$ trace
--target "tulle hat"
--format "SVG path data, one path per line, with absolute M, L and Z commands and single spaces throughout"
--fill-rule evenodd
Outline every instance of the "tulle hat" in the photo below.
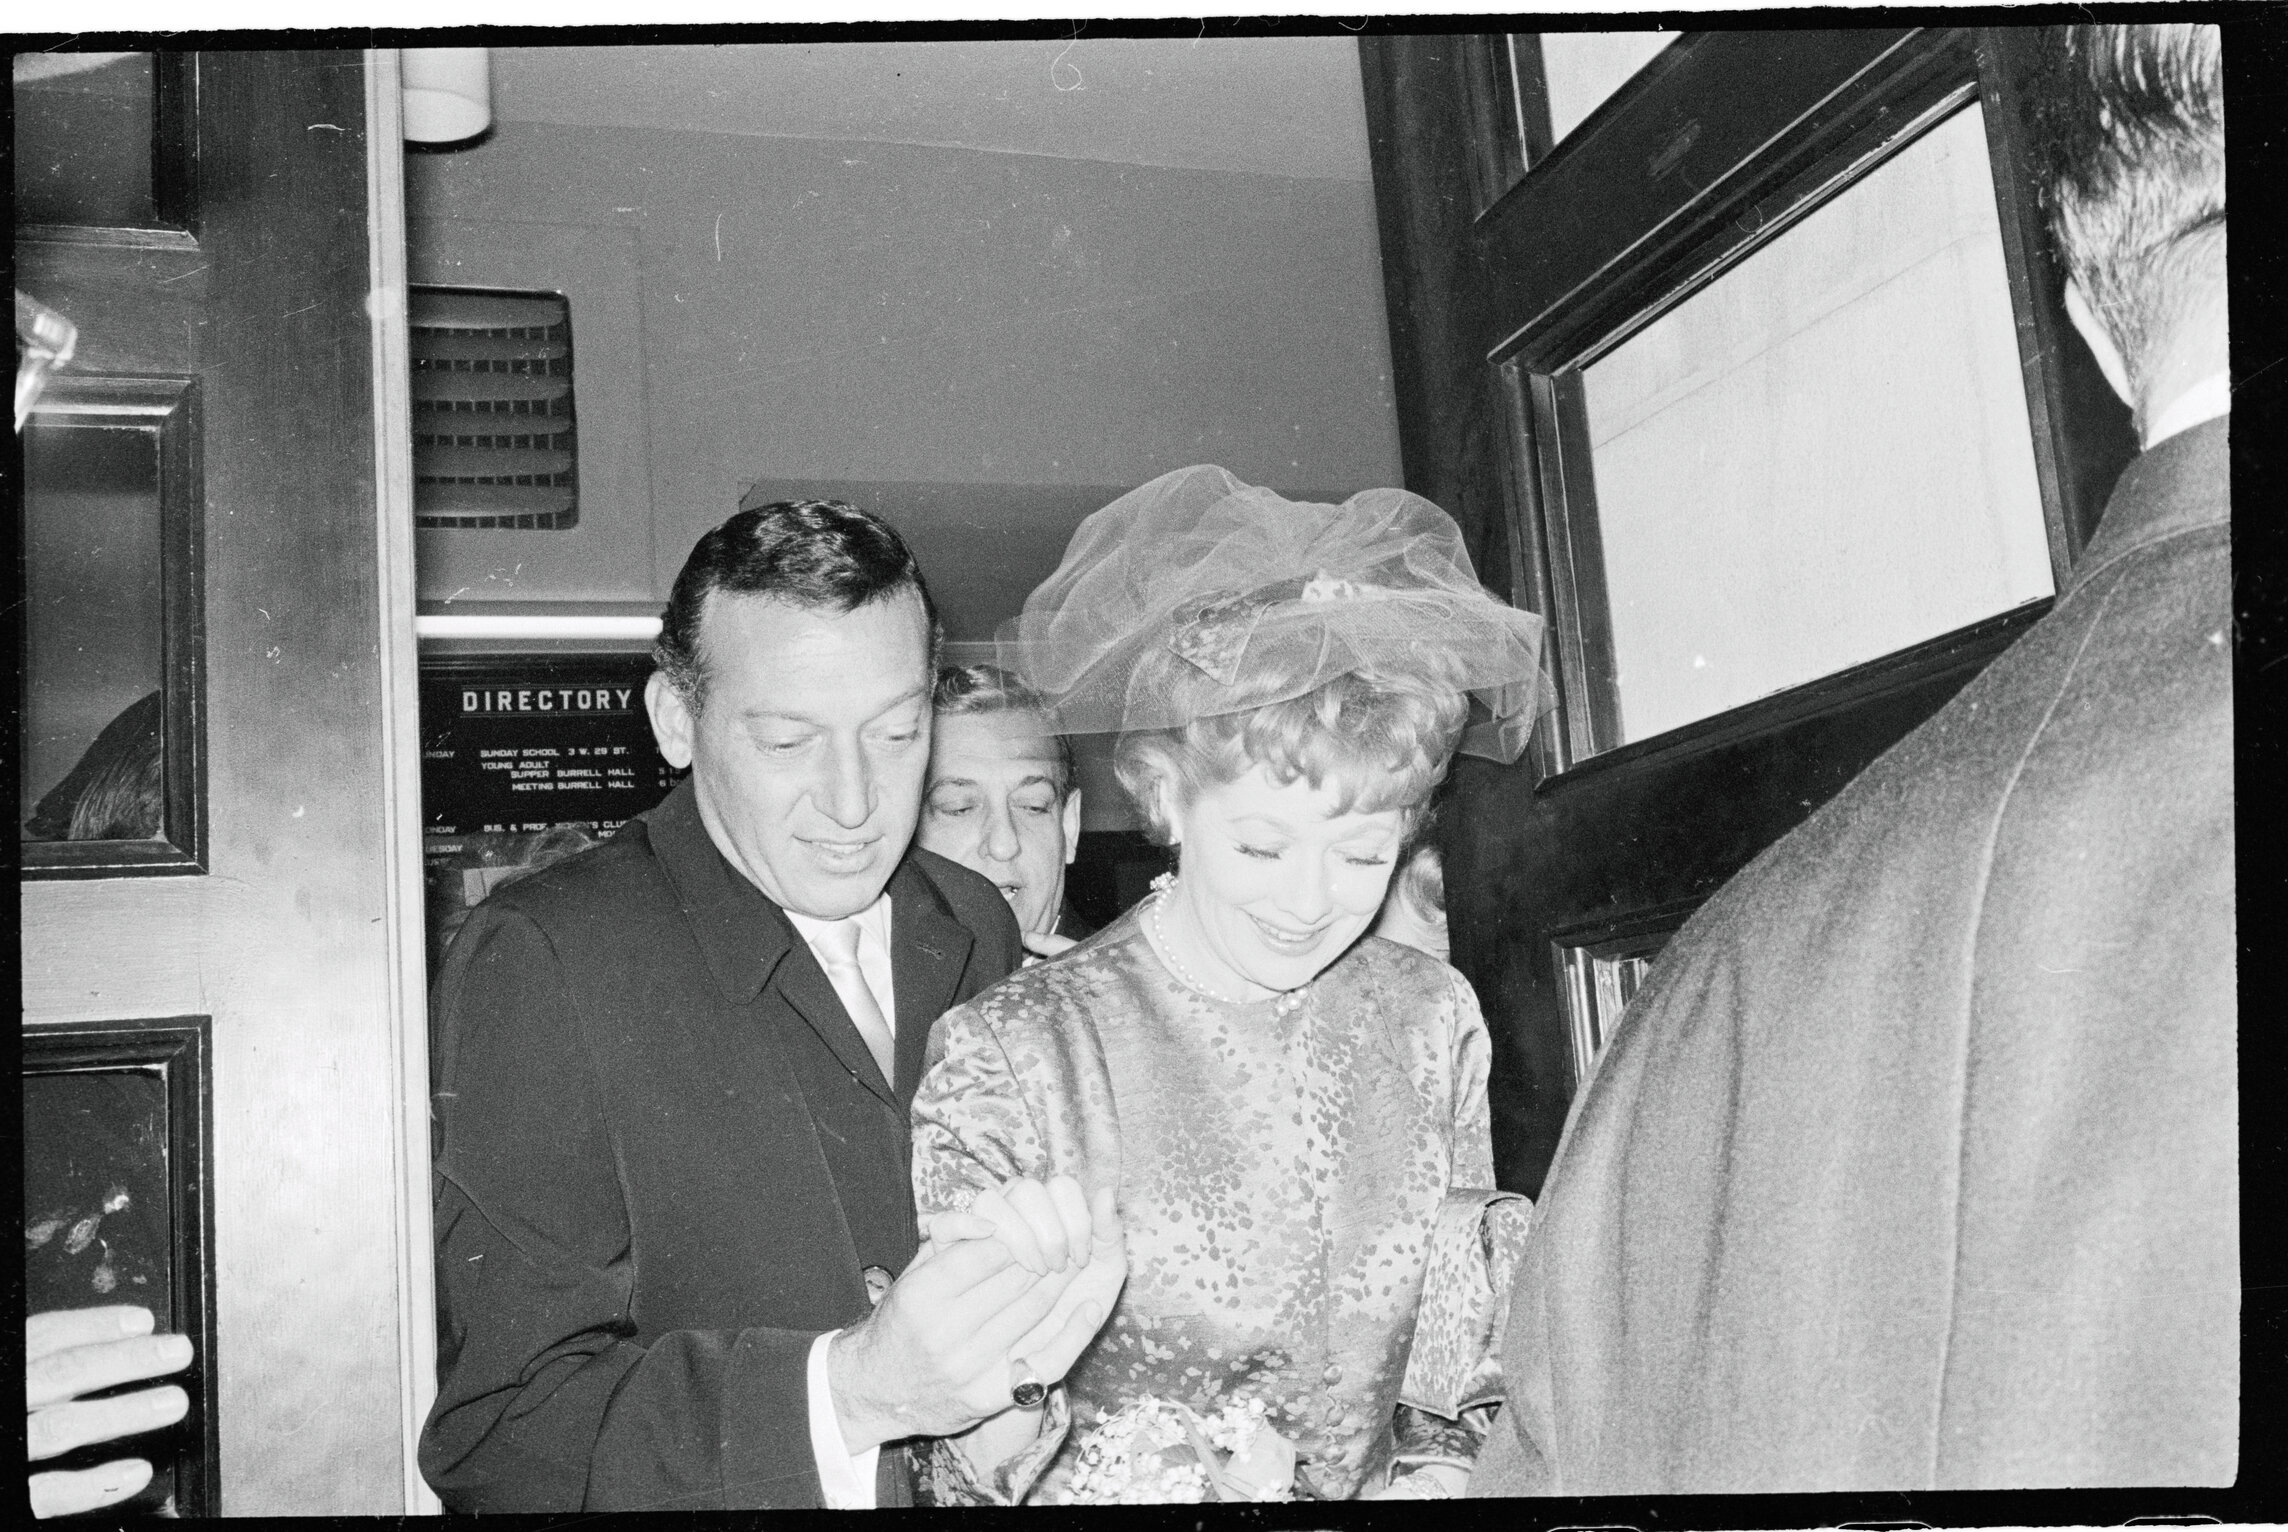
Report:
M 997 660 L 1045 697 L 1060 732 L 1085 733 L 1155 730 L 1288 700 L 1356 671 L 1453 685 L 1477 699 L 1458 749 L 1508 763 L 1522 752 L 1538 710 L 1542 620 L 1496 599 L 1478 583 L 1456 522 L 1429 500 L 1395 487 L 1362 491 L 1339 505 L 1292 501 L 1210 464 L 1163 474 L 1089 516 L 1075 532 L 1060 566 L 996 636 Z

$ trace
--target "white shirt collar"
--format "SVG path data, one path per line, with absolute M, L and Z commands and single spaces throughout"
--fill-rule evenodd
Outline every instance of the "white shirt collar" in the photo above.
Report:
M 2231 392 L 2229 369 L 2221 369 L 2200 380 L 2178 395 L 2156 415 L 2145 435 L 2143 447 L 2148 450 L 2170 437 L 2229 412 Z
M 886 888 L 872 904 L 844 919 L 856 922 L 878 950 L 888 950 L 890 932 L 891 900 Z M 826 929 L 843 922 L 815 918 L 782 908 L 782 912 L 806 942 L 814 943 Z

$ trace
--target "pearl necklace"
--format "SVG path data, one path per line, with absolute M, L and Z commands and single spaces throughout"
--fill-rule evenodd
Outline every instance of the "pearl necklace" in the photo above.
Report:
M 1172 892 L 1175 880 L 1172 874 L 1162 873 L 1153 883 L 1154 900 L 1147 913 L 1160 955 L 1164 957 L 1176 977 L 1188 988 L 1219 1003 L 1239 1005 L 1254 1003 L 1245 1000 L 1233 1001 L 1199 981 L 1182 962 L 1166 934 L 1161 919 L 1161 908 Z M 1303 991 L 1299 989 L 1279 994 L 1273 998 L 1275 1013 L 1283 1016 L 1302 1002 Z

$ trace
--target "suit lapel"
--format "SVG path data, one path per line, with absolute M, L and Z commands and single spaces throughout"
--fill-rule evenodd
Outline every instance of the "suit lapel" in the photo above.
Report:
M 720 1140 L 702 1159 L 730 1187 L 773 1187 L 800 1220 L 774 1236 L 815 1241 L 810 1257 L 775 1268 L 759 1262 L 755 1276 L 784 1292 L 802 1291 L 801 1310 L 823 1325 L 864 1312 L 860 1248 L 834 1160 L 822 1138 L 819 1113 L 784 1039 L 794 1023 L 766 986 L 797 957 L 831 998 L 831 988 L 784 916 L 725 860 L 707 835 L 687 780 L 641 820 L 655 857 L 673 887 L 706 969 L 724 1003 L 667 1006 L 685 1079 L 694 1084 L 693 1106 L 685 1109 L 699 1134 Z M 800 1289 L 786 1286 L 798 1263 L 802 1274 Z
M 644 817 L 652 845 L 674 884 L 715 979 L 729 998 L 749 1003 L 775 975 L 779 992 L 795 1012 L 865 1087 L 903 1116 L 918 1085 L 930 1028 L 952 1002 L 971 958 L 974 940 L 908 853 L 890 879 L 897 1082 L 887 1082 L 819 963 L 779 909 L 727 862 L 709 837 L 687 780 Z
M 909 857 L 894 874 L 889 885 L 893 919 L 892 964 L 896 1009 L 897 1105 L 905 1111 L 918 1087 L 930 1029 L 952 1002 L 969 961 L 974 939 L 968 929 L 955 920 L 930 882 Z
M 679 897 L 716 982 L 728 998 L 743 1004 L 752 1002 L 774 975 L 788 1004 L 865 1087 L 898 1111 L 904 1110 L 819 964 L 780 909 L 731 866 L 714 844 L 699 813 L 689 778 L 644 817 L 648 836 Z M 902 970 L 892 970 L 902 985 Z
M 789 1005 L 871 1092 L 895 1108 L 903 1108 L 830 982 L 806 944 L 798 940 L 778 969 L 778 989 Z

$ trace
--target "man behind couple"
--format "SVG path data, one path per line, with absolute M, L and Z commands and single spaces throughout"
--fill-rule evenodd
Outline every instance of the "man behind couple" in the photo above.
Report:
M 913 558 L 889 527 L 851 506 L 803 501 L 743 512 L 700 540 L 671 594 L 647 702 L 664 755 L 692 776 L 607 845 L 503 890 L 470 917 L 437 982 L 441 1387 L 421 1447 L 424 1472 L 454 1510 L 862 1506 L 905 1502 L 913 1486 L 900 1441 L 960 1437 L 920 1453 L 933 1499 L 1009 1499 L 1069 1480 L 1073 1429 L 1147 1388 L 1208 1409 L 1227 1395 L 1259 1397 L 1300 1453 L 1298 1490 L 1335 1498 L 1382 1487 L 1392 1467 L 1467 1463 L 1469 1432 L 1391 1429 L 1431 1237 L 1453 1188 L 1473 1214 L 1492 1183 L 1484 1099 L 1487 1043 L 1474 998 L 1452 969 L 1363 933 L 1458 741 L 1473 689 L 1493 710 L 1470 747 L 1513 757 L 1531 720 L 1539 624 L 1478 588 L 1450 518 L 1402 490 L 1307 508 L 1204 467 L 1160 478 L 1092 517 L 1017 632 L 1012 668 L 1051 697 L 1063 727 L 1120 729 L 1122 781 L 1185 858 L 1181 877 L 1082 949 L 1010 983 L 997 1006 L 960 1009 L 1018 966 L 1020 936 L 1000 891 L 912 844 L 930 752 L 935 613 Z M 1219 1364 L 1209 1379 L 1146 1364 L 1197 1346 Z M 1103 1327 L 1094 1371 L 1063 1380 Z

